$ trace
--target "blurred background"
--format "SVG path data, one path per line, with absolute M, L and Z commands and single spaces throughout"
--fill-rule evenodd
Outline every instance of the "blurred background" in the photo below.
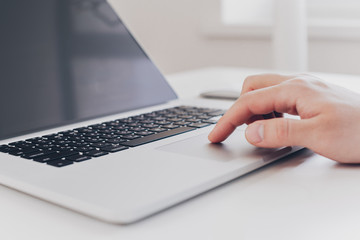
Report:
M 204 67 L 215 66 L 228 66 L 287 70 L 286 62 L 301 58 L 301 63 L 296 62 L 292 70 L 360 74 L 360 2 L 356 0 L 190 0 L 176 1 L 172 0 L 109 0 L 136 38 L 163 73 L 167 74 Z M 296 35 L 296 39 L 302 39 L 294 44 L 290 37 L 305 29 L 300 36 Z M 285 64 L 277 63 L 276 58 L 281 58 Z M 291 56 L 282 56 L 284 49 Z M 285 22 L 290 24 L 285 26 L 278 25 Z M 291 6 L 292 2 L 299 4 Z

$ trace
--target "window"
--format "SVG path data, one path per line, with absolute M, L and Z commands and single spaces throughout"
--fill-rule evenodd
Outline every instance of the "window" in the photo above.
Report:
M 218 20 L 206 21 L 212 24 L 205 24 L 205 33 L 209 35 L 224 36 L 238 36 L 242 37 L 251 36 L 267 37 L 270 36 L 275 12 L 274 2 L 279 0 L 208 0 L 213 2 L 209 12 L 212 15 L 205 18 L 208 20 L 212 17 L 217 16 Z M 309 34 L 310 37 L 321 38 L 360 38 L 360 1 L 356 0 L 306 0 L 306 6 Z
M 273 0 L 221 0 L 221 22 L 225 25 L 251 24 L 264 24 L 272 22 L 273 14 Z

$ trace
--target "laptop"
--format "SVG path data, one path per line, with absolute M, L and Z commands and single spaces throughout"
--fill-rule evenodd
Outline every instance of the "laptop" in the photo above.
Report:
M 296 146 L 277 149 L 257 149 L 246 142 L 242 126 L 222 144 L 210 144 L 206 137 L 217 120 L 232 103 L 228 101 L 195 98 L 186 100 L 178 99 L 175 93 L 106 0 L 13 0 L 4 2 L 0 9 L 0 27 L 2 35 L 0 39 L 0 80 L 0 183 L 33 196 L 98 219 L 116 224 L 128 224 L 145 218 L 299 150 Z

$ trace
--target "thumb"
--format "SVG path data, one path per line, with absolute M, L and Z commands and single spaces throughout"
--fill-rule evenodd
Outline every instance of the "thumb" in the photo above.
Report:
M 287 146 L 304 146 L 307 137 L 306 134 L 311 130 L 309 125 L 306 120 L 300 120 L 281 118 L 274 118 L 272 119 L 257 121 L 249 125 L 246 130 L 245 135 L 248 142 L 256 146 L 260 147 L 273 148 Z

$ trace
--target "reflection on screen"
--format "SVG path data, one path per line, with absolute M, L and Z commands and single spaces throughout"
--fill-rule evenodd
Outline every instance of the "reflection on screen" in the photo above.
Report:
M 1 111 L 0 124 L 0 139 L 74 122 L 165 102 L 175 98 L 176 96 L 157 69 L 140 48 L 105 0 L 12 0 L 2 2 L 0 9 L 0 107 Z

